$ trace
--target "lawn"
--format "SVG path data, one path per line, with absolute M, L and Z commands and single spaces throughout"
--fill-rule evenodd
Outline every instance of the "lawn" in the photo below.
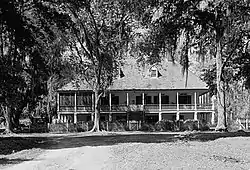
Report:
M 147 132 L 126 132 L 112 133 L 102 132 L 100 133 L 86 133 L 64 134 L 37 134 L 6 136 L 0 137 L 0 169 L 8 167 L 12 167 L 15 169 L 26 168 L 27 164 L 32 169 L 34 162 L 38 163 L 33 167 L 40 167 L 37 169 L 82 169 L 82 164 L 91 169 L 166 169 L 166 167 L 174 169 L 250 169 L 250 132 L 230 132 L 226 133 L 214 132 L 181 132 L 177 133 Z M 72 165 L 68 163 L 72 161 Z

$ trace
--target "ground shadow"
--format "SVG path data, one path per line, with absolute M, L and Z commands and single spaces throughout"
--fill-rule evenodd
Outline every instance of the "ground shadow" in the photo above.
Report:
M 45 143 L 50 140 L 46 137 L 0 137 L 0 155 L 5 155 L 17 152 L 22 150 L 36 148 L 40 148 L 42 145 L 42 143 Z
M 4 158 L 0 158 L 0 165 L 4 165 L 17 164 L 25 161 L 29 161 L 32 159 L 18 159 L 20 158 L 16 159 L 12 159 Z
M 187 141 L 199 141 L 204 142 L 214 140 L 219 138 L 234 137 L 238 137 L 243 136 L 248 137 L 250 136 L 250 132 L 223 132 L 225 133 L 210 132 L 183 133 L 135 133 L 119 133 L 93 134 L 87 133 L 89 134 L 82 133 L 71 135 L 72 134 L 61 136 L 39 137 L 0 137 L 0 154 L 8 154 L 26 149 L 36 148 L 47 149 L 54 149 L 73 148 L 85 146 L 106 146 L 119 144 L 124 143 L 162 143 L 166 142 Z
M 163 143 L 167 142 L 186 141 L 199 141 L 203 142 L 215 140 L 219 138 L 234 137 L 247 136 L 245 137 L 250 136 L 250 132 L 236 132 L 232 133 L 232 132 L 219 133 L 215 132 L 216 133 L 209 132 L 211 133 L 186 133 L 182 134 L 178 133 L 162 133 L 158 133 L 128 134 L 116 134 L 101 136 L 102 135 L 88 136 L 69 136 L 57 138 L 55 138 L 48 140 L 44 146 L 48 149 L 52 149 L 71 148 L 86 146 L 106 146 L 119 144 L 124 143 Z

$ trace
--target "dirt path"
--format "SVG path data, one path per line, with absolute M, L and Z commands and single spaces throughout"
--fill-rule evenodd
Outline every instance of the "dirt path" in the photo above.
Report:
M 65 137 L 55 139 L 55 143 L 49 148 L 43 148 L 43 153 L 38 155 L 35 159 L 28 160 L 15 165 L 10 166 L 4 170 L 84 170 L 82 169 L 91 170 L 125 170 L 144 169 L 146 170 L 157 169 L 223 169 L 228 170 L 243 169 L 250 170 L 250 137 L 222 138 L 205 142 L 180 140 L 174 141 L 169 141 L 171 136 L 161 135 L 153 136 L 155 135 L 145 136 L 141 135 L 131 136 L 119 135 L 121 136 L 115 136 Z
M 62 149 L 52 150 L 48 150 L 33 160 L 27 161 L 24 162 L 5 169 L 8 170 L 54 170 L 58 169 L 67 170 L 75 170 L 88 169 L 92 170 L 97 169 L 105 169 L 105 164 L 108 160 L 109 154 L 109 147 L 99 146 L 101 147 L 94 147 L 84 146 L 86 147 L 72 148 Z

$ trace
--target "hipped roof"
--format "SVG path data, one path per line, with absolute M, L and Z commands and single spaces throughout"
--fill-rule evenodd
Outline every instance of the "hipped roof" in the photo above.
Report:
M 205 83 L 197 76 L 190 71 L 188 73 L 187 85 L 185 87 L 186 79 L 182 72 L 182 67 L 180 64 L 169 61 L 162 61 L 159 65 L 154 65 L 157 69 L 160 74 L 157 78 L 150 77 L 150 69 L 153 65 L 147 65 L 143 67 L 139 67 L 134 60 L 129 60 L 120 68 L 124 75 L 124 77 L 115 79 L 113 83 L 109 88 L 109 90 L 178 90 L 183 89 L 181 90 L 196 89 L 208 89 Z M 90 90 L 92 89 L 87 83 L 81 82 L 77 84 L 76 83 L 70 82 L 58 90 L 61 91 L 69 91 L 86 90 Z

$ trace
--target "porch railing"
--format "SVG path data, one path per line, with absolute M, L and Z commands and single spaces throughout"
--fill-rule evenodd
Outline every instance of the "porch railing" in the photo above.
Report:
M 197 104 L 197 110 L 212 110 L 212 104 Z
M 144 105 L 130 105 L 128 106 L 124 104 L 119 104 L 121 105 L 112 105 L 111 107 L 111 111 L 114 112 L 118 112 L 137 111 L 156 112 L 160 111 L 160 107 L 159 104 L 149 104 L 142 106 Z M 177 109 L 177 105 L 175 104 L 161 104 L 161 111 L 176 111 Z M 80 105 L 76 106 L 76 111 L 80 111 L 87 112 L 93 111 L 93 107 L 90 105 Z M 212 110 L 212 104 L 197 104 L 196 109 L 197 107 L 197 111 L 201 111 Z M 179 109 L 180 111 L 187 110 L 187 111 L 191 110 L 195 110 L 195 105 L 193 104 L 179 104 Z M 59 111 L 64 112 L 74 112 L 75 110 L 75 106 L 60 106 L 59 109 Z M 110 112 L 110 106 L 108 105 L 102 105 L 100 109 L 102 113 L 103 112 Z
M 182 110 L 195 110 L 195 105 L 193 104 L 179 104 L 179 109 Z
M 78 104 L 77 109 L 77 111 L 92 111 L 93 109 L 91 105 L 83 105 L 79 106 Z
M 70 112 L 75 110 L 75 107 L 73 106 L 60 106 L 59 109 L 59 111 L 66 112 Z
M 162 104 L 162 111 L 173 110 L 177 110 L 177 105 L 175 104 Z
M 144 110 L 147 111 L 154 112 L 158 112 L 159 110 L 159 104 L 146 104 L 148 105 L 144 105 Z

